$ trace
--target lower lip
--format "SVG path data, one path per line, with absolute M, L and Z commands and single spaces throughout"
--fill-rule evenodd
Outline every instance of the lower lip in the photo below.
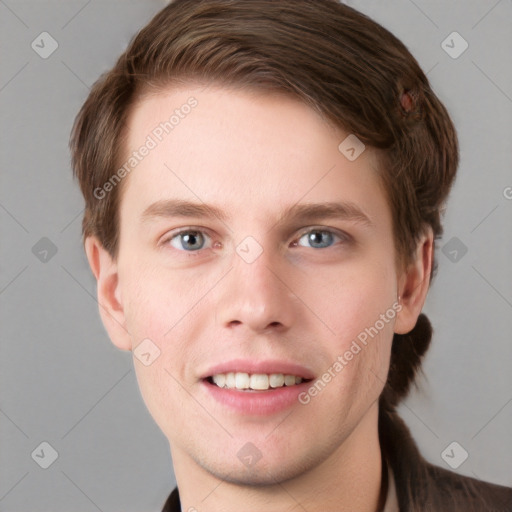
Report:
M 294 405 L 299 405 L 298 395 L 310 386 L 310 382 L 305 382 L 291 386 L 286 386 L 266 391 L 244 391 L 232 389 L 221 388 L 204 380 L 202 383 L 206 390 L 216 401 L 229 408 L 241 413 L 248 415 L 270 415 L 284 410 Z

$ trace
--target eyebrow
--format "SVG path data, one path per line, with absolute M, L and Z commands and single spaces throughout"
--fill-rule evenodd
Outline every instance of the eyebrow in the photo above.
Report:
M 360 223 L 373 228 L 373 223 L 367 215 L 355 204 L 351 202 L 323 202 L 321 203 L 298 203 L 286 209 L 280 216 L 276 224 L 290 221 L 301 222 L 331 218 L 335 218 Z M 178 199 L 158 200 L 146 208 L 141 216 L 143 223 L 159 217 L 208 218 L 215 217 L 226 223 L 229 218 L 223 210 L 213 205 Z

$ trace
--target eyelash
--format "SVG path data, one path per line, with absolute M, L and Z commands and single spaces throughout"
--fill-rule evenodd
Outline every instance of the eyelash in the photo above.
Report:
M 294 247 L 300 247 L 299 242 L 305 235 L 316 232 L 323 233 L 323 234 L 328 233 L 343 243 L 350 242 L 352 238 L 346 233 L 336 230 L 320 227 L 311 227 L 306 230 L 302 231 L 292 243 Z M 181 235 L 189 233 L 198 233 L 207 238 L 212 238 L 205 231 L 198 228 L 190 227 L 183 228 L 178 231 L 171 234 L 162 240 L 161 245 L 168 246 L 170 242 Z M 180 252 L 188 253 L 188 255 L 192 256 L 197 254 L 206 248 L 203 248 L 196 250 L 175 249 Z M 331 246 L 319 248 L 309 247 L 313 249 L 328 249 L 334 247 L 336 244 L 336 239 Z

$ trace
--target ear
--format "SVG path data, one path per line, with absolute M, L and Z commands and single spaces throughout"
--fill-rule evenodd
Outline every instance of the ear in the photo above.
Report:
M 117 263 L 104 248 L 96 237 L 91 236 L 86 239 L 85 244 L 85 249 L 88 261 L 92 271 L 97 281 L 97 292 L 100 316 L 104 326 L 113 344 L 118 348 L 122 350 L 132 350 L 131 339 L 125 325 L 125 318 L 120 287 Z
M 398 290 L 400 301 L 401 309 L 398 314 L 394 329 L 395 333 L 400 334 L 405 334 L 411 331 L 415 326 L 424 304 L 430 284 L 430 277 L 432 269 L 434 244 L 432 229 L 429 227 L 418 243 L 414 259 L 410 263 L 402 273 L 399 279 Z

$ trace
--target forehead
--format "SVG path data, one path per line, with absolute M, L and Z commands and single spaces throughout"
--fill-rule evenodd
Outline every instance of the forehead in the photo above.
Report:
M 328 149 L 341 137 L 341 132 L 325 121 L 312 109 L 298 99 L 282 93 L 211 86 L 170 88 L 158 92 L 146 94 L 133 106 L 127 125 L 127 150 L 135 149 L 149 137 L 155 141 L 161 157 L 165 157 L 165 149 L 172 149 L 175 159 L 183 152 L 188 153 L 188 158 L 202 158 L 206 152 L 217 157 L 223 156 L 224 160 L 238 161 L 244 168 L 250 163 L 249 158 L 257 153 L 259 167 L 265 153 L 268 160 L 276 156 L 276 150 L 288 151 L 289 157 L 313 158 L 318 159 L 318 154 L 312 154 L 312 149 L 328 154 Z M 188 142 L 185 146 L 179 146 L 179 142 Z
M 287 208 L 300 201 L 334 201 L 342 199 L 376 211 L 386 204 L 377 174 L 377 157 L 369 147 L 354 161 L 348 160 L 339 147 L 349 134 L 329 124 L 309 106 L 289 96 L 211 86 L 206 87 L 190 87 L 173 88 L 144 96 L 134 107 L 129 117 L 125 149 L 125 163 L 130 159 L 134 165 L 123 185 L 122 212 L 126 203 L 140 214 L 153 202 L 176 198 L 214 204 L 226 210 L 249 211 L 256 216 Z M 133 153 L 139 153 L 137 160 Z

